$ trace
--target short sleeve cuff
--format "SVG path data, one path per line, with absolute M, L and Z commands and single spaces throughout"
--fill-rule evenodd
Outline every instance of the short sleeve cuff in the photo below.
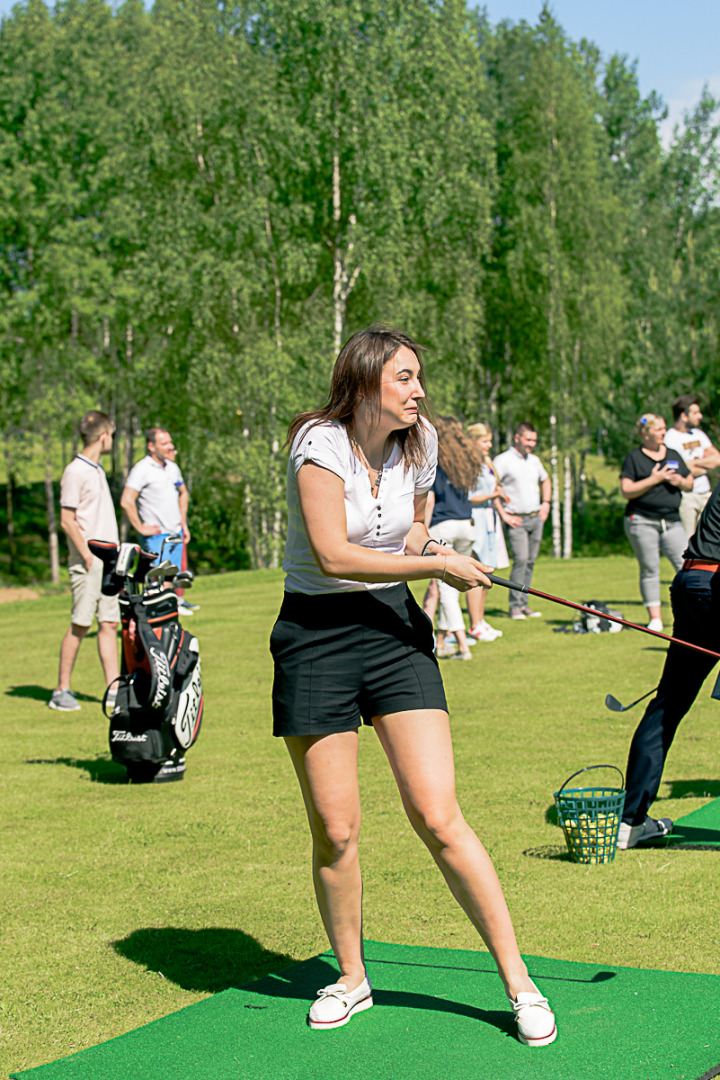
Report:
M 322 424 L 301 430 L 294 441 L 291 453 L 292 468 L 296 476 L 302 465 L 309 462 L 331 471 L 344 482 L 347 477 L 348 464 L 347 451 L 343 444 L 346 439 L 345 433 L 331 424 Z

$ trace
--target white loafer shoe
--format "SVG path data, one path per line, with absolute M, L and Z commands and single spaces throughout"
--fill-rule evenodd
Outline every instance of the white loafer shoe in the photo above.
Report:
M 546 998 L 541 993 L 523 992 L 518 994 L 515 1000 L 510 999 L 518 1026 L 518 1039 L 524 1044 L 531 1047 L 545 1046 L 553 1042 L 557 1036 L 557 1029 L 554 1015 Z
M 356 989 L 348 992 L 344 984 L 332 984 L 318 991 L 318 1000 L 311 1006 L 308 1016 L 308 1024 L 313 1029 L 327 1029 L 336 1028 L 347 1024 L 353 1014 L 368 1009 L 373 1005 L 371 984 L 366 977 Z

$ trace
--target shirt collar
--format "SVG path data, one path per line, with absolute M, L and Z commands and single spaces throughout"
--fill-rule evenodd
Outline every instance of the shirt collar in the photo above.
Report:
M 100 469 L 102 468 L 100 464 L 94 462 L 79 452 L 76 456 L 78 459 L 93 467 L 93 468 Z
M 158 468 L 165 472 L 166 464 L 164 464 L 157 461 L 150 455 L 146 455 L 146 459 L 152 467 Z

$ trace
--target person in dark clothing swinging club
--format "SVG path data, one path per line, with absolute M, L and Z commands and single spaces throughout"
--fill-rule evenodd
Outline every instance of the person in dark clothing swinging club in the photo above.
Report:
M 633 848 L 640 842 L 665 836 L 672 830 L 673 822 L 667 818 L 656 820 L 646 814 L 658 793 L 666 758 L 678 726 L 693 704 L 705 679 L 717 662 L 713 657 L 670 643 L 657 694 L 648 706 L 632 740 L 627 767 L 627 793 L 618 841 L 619 849 Z M 673 636 L 715 651 L 720 651 L 720 502 L 720 485 L 714 491 L 699 520 L 696 532 L 689 541 L 682 566 L 674 578 L 670 591 L 674 621 Z M 720 678 L 711 695 L 720 700 Z

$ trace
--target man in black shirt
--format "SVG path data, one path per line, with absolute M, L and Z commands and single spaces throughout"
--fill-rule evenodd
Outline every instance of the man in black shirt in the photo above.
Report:
M 656 696 L 648 706 L 632 740 L 627 767 L 627 793 L 618 842 L 620 849 L 633 848 L 640 842 L 669 834 L 673 824 L 669 819 L 654 820 L 646 814 L 657 795 L 667 754 L 677 728 L 695 700 L 705 679 L 717 661 L 712 657 L 671 642 Z M 674 621 L 673 636 L 720 653 L 720 511 L 720 485 L 714 491 L 699 520 L 696 532 L 689 542 L 685 553 L 683 566 L 676 576 L 670 590 Z

